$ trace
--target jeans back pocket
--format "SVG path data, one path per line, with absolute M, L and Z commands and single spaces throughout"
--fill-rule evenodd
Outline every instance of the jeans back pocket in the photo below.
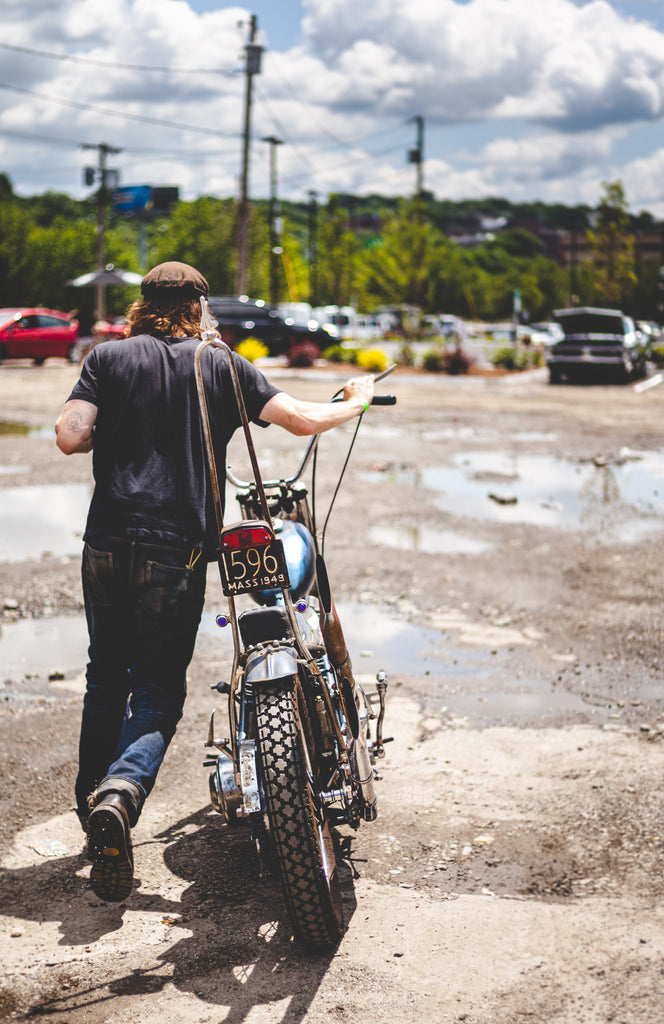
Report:
M 96 606 L 110 606 L 115 603 L 117 594 L 117 578 L 114 552 L 110 551 L 99 551 L 85 543 L 83 555 L 82 573 L 85 592 L 88 599 Z
M 146 561 L 145 584 L 139 600 L 142 610 L 155 621 L 162 622 L 172 628 L 179 624 L 184 628 L 189 627 L 194 621 L 197 626 L 202 609 L 204 594 L 205 576 L 181 566 L 169 566 L 153 561 Z

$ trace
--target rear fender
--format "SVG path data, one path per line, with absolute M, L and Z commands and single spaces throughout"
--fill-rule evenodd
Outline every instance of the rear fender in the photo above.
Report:
M 291 648 L 278 647 L 262 649 L 252 652 L 247 660 L 244 676 L 246 682 L 258 686 L 263 684 L 296 676 L 298 672 L 298 663 L 295 651 Z

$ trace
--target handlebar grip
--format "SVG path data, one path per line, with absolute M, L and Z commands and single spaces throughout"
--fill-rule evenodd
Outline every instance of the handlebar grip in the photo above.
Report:
M 396 396 L 392 395 L 374 395 L 371 404 L 374 405 L 394 405 L 398 402 Z M 331 399 L 331 403 L 337 403 L 344 401 L 343 393 Z

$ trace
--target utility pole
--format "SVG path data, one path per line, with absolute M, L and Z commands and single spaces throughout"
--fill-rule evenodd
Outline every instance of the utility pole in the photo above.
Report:
M 279 257 L 282 251 L 280 244 L 280 213 L 277 190 L 276 148 L 284 141 L 271 135 L 262 140 L 270 145 L 270 189 L 269 212 L 270 250 L 270 301 L 273 306 L 278 305 L 279 289 Z
M 82 144 L 80 148 L 97 150 L 98 158 L 97 168 L 85 168 L 84 175 L 84 182 L 89 185 L 94 183 L 95 179 L 99 182 L 96 198 L 97 199 L 96 256 L 97 261 L 96 266 L 97 271 L 103 271 L 105 264 L 105 241 L 108 198 L 110 189 L 118 185 L 118 170 L 111 170 L 106 168 L 106 157 L 110 154 L 119 154 L 122 150 L 104 143 L 98 144 Z M 105 288 L 103 284 L 98 282 L 96 286 L 96 301 L 95 314 L 97 320 L 103 320 L 105 316 Z
M 573 306 L 578 304 L 577 289 L 577 269 L 578 255 L 577 250 L 578 242 L 577 227 L 579 223 L 578 211 L 573 208 L 570 212 L 570 230 L 569 263 L 569 305 Z
M 309 300 L 312 307 L 318 304 L 318 251 L 317 239 L 318 217 L 317 194 L 316 190 L 309 190 L 308 229 L 308 248 L 307 255 L 309 268 L 310 290 L 310 295 Z
M 255 44 L 257 25 L 257 16 L 251 15 L 249 43 L 245 47 L 245 71 L 246 77 L 244 115 L 243 146 L 240 196 L 237 227 L 237 258 L 236 291 L 237 296 L 246 294 L 248 278 L 249 254 L 249 210 L 248 187 L 251 114 L 253 77 L 261 72 L 261 56 L 263 48 Z
M 416 123 L 417 131 L 416 146 L 409 151 L 409 162 L 416 165 L 416 197 L 421 199 L 423 191 L 423 164 L 424 142 L 424 119 L 421 115 L 417 115 L 410 120 Z

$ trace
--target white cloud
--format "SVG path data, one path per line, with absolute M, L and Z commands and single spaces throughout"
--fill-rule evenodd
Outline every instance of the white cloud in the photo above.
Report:
M 449 123 L 458 119 L 524 117 L 530 120 L 555 121 L 558 129 L 569 130 L 660 116 L 664 98 L 664 34 L 646 25 L 622 19 L 606 0 L 598 0 L 579 6 L 568 0 L 547 0 L 546 6 L 527 0 L 471 0 L 463 5 L 452 0 L 386 0 L 360 9 L 354 0 L 308 0 L 305 24 L 308 52 L 320 55 L 321 66 L 343 70 L 344 89 L 329 96 L 329 104 L 360 105 L 377 96 L 380 110 L 398 115 L 414 112 L 416 106 L 431 119 Z
M 426 118 L 425 184 L 441 195 L 488 194 L 573 201 L 595 190 L 594 203 L 608 173 L 629 173 L 628 196 L 634 204 L 659 202 L 653 155 L 628 151 L 631 126 L 661 123 L 664 110 L 664 31 L 620 13 L 617 1 L 503 0 L 378 0 L 361 6 L 354 0 L 306 0 L 301 42 L 285 53 L 265 52 L 262 73 L 256 80 L 252 182 L 259 195 L 268 193 L 268 152 L 257 140 L 276 132 L 286 143 L 279 151 L 279 174 L 290 195 L 304 196 L 307 189 L 412 192 L 414 173 L 405 156 L 415 137 L 409 121 L 416 114 Z M 125 183 L 149 181 L 181 184 L 184 194 L 235 194 L 239 169 L 244 75 L 221 74 L 241 67 L 249 9 L 237 5 L 199 14 L 183 0 L 4 0 L 3 43 L 72 56 L 98 63 L 77 63 L 3 49 L 0 82 L 30 93 L 0 89 L 0 164 L 23 193 L 51 188 L 77 193 L 81 163 L 90 159 L 77 149 L 77 142 L 106 142 L 124 149 L 119 162 Z M 180 130 L 55 103 L 56 98 L 182 125 Z M 157 65 L 171 70 L 167 73 L 133 70 L 110 65 Z M 187 131 L 187 126 L 206 127 L 217 136 Z M 179 74 L 181 68 L 201 68 L 206 74 Z

